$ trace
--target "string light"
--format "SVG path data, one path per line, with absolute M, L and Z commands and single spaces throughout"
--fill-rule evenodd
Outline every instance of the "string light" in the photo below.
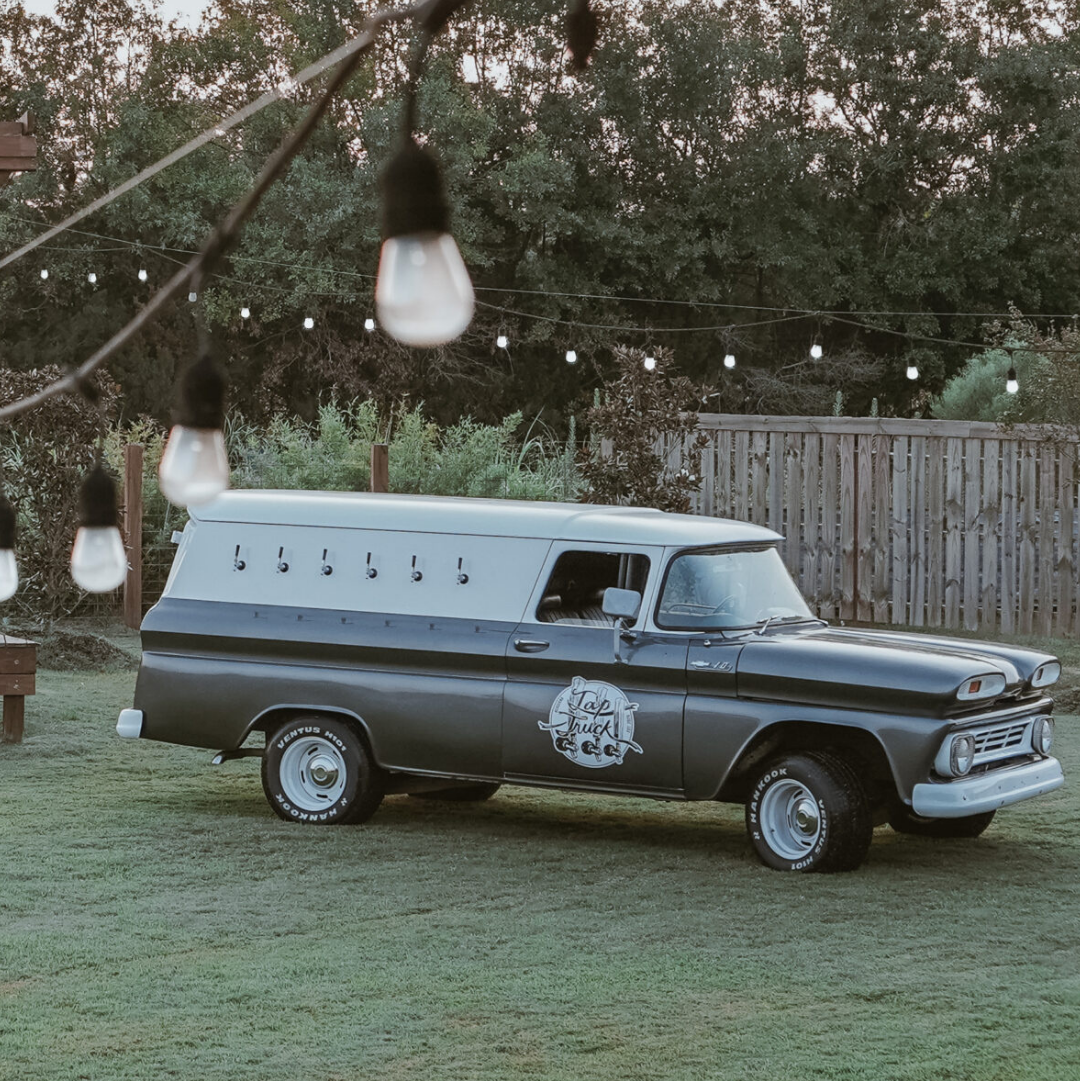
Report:
M 249 307 L 245 306 L 241 308 L 240 317 L 242 320 L 246 320 L 250 318 L 251 313 Z
M 11 598 L 17 590 L 19 580 L 15 550 L 16 530 L 16 516 L 15 511 L 6 494 L 0 489 L 0 601 L 5 601 Z
M 565 358 L 567 364 L 572 365 L 576 364 L 578 358 L 575 350 L 571 349 L 566 351 Z
M 49 279 L 49 273 L 48 269 L 43 268 L 40 272 L 40 277 L 43 281 Z
M 907 365 L 906 373 L 907 379 L 914 381 L 919 378 L 919 369 L 914 363 Z
M 71 564 L 72 577 L 78 585 L 89 592 L 102 593 L 111 591 L 123 583 L 127 573 L 127 559 L 118 525 L 115 484 L 99 461 L 84 479 L 79 494 L 79 526 L 72 549 Z
M 508 337 L 504 334 L 499 334 L 496 339 L 496 344 L 497 348 L 505 350 L 508 348 Z
M 644 368 L 648 371 L 652 371 L 656 368 L 657 362 L 655 357 L 651 356 L 646 356 L 644 360 Z
M 1019 389 L 1019 385 L 1015 368 L 1010 368 L 1007 374 L 1006 389 L 1007 393 L 1012 394 L 1016 394 Z
M 172 503 L 184 507 L 206 503 L 229 486 L 229 465 L 223 434 L 224 414 L 225 378 L 207 350 L 184 375 L 181 390 L 181 404 L 159 467 L 160 490 Z
M 144 269 L 141 268 L 138 272 L 138 280 L 141 282 L 146 282 L 148 279 L 148 272 Z
M 305 330 L 309 330 L 313 329 L 314 325 L 314 320 L 310 315 L 303 320 L 303 326 Z
M 810 349 L 810 358 L 815 361 L 820 360 L 823 355 L 823 351 L 822 346 L 818 343 L 814 343 Z
M 367 332 L 373 332 L 376 327 L 376 323 L 374 319 L 370 317 L 366 318 L 364 323 L 364 327 Z
M 90 272 L 87 277 L 87 280 L 89 284 L 93 285 L 97 283 L 97 276 L 95 272 Z
M 195 303 L 198 299 L 198 295 L 196 291 L 191 291 L 188 295 L 188 301 L 191 303 Z
M 729 353 L 724 356 L 723 363 L 724 368 L 730 370 L 735 368 L 736 364 L 736 360 L 734 354 Z

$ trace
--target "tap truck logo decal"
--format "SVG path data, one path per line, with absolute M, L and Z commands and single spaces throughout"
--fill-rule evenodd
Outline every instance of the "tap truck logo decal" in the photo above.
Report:
M 555 748 L 571 761 L 584 767 L 599 768 L 621 764 L 628 750 L 642 753 L 642 749 L 633 739 L 635 723 L 634 713 L 639 704 L 629 702 L 625 694 L 611 684 L 574 677 L 571 684 L 555 698 L 547 721 L 538 721 L 539 727 L 551 733 Z

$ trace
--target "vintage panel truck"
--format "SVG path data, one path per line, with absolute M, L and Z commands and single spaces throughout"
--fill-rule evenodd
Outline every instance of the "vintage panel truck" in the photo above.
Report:
M 223 758 L 260 754 L 265 797 L 278 816 L 307 824 L 357 823 L 372 816 L 386 793 L 405 792 L 449 799 L 484 800 L 506 783 L 680 800 L 717 800 L 744 804 L 750 843 L 769 867 L 806 871 L 851 871 L 866 858 L 875 824 L 937 836 L 976 837 L 1000 808 L 1059 788 L 1064 775 L 1051 750 L 1055 728 L 1047 689 L 1061 674 L 1056 658 L 1030 649 L 929 636 L 831 627 L 811 613 L 784 567 L 775 532 L 739 522 L 616 507 L 341 493 L 230 491 L 195 513 L 183 532 L 165 591 L 142 625 L 143 656 L 133 706 L 118 718 L 119 735 L 211 748 Z

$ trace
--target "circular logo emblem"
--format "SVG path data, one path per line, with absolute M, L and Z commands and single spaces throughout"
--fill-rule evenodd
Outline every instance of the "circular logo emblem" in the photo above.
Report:
M 627 751 L 643 752 L 633 738 L 635 724 L 634 713 L 639 704 L 629 702 L 625 694 L 611 684 L 574 677 L 573 682 L 554 699 L 547 721 L 537 721 L 541 729 L 550 732 L 556 749 L 575 764 L 591 768 L 600 768 L 621 764 Z

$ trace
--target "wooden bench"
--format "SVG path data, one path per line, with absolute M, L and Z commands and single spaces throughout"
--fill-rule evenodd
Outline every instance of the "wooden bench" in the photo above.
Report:
M 24 729 L 24 696 L 35 694 L 36 643 L 22 639 L 0 634 L 0 693 L 3 697 L 3 743 L 22 743 Z

